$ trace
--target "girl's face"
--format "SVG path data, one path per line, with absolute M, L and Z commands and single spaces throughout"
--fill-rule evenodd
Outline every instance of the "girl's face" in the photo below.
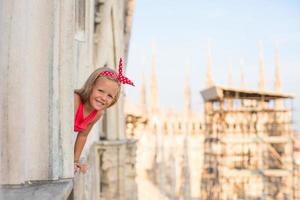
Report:
M 99 110 L 103 110 L 110 106 L 113 101 L 116 97 L 119 90 L 119 84 L 111 80 L 101 77 L 99 77 L 96 81 L 93 87 L 89 98 L 89 102 L 92 107 L 96 110 L 99 111 Z

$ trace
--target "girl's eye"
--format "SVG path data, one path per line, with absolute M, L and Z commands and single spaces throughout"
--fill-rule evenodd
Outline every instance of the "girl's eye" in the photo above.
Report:
M 99 92 L 103 93 L 104 91 L 102 89 L 98 89 Z
M 112 95 L 108 95 L 109 98 L 112 99 L 113 99 L 113 96 Z

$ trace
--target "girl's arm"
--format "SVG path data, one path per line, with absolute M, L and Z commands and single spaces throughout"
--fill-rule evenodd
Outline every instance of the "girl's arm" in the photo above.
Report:
M 95 123 L 100 119 L 102 115 L 102 111 L 98 111 L 98 112 L 94 120 L 94 121 L 91 122 L 84 131 L 78 133 L 76 139 L 74 149 L 74 162 L 79 162 L 81 153 L 83 149 L 87 139 L 87 137 Z
M 74 150 L 74 162 L 79 162 L 80 158 L 80 156 L 81 154 L 87 139 L 87 137 L 89 133 L 95 122 L 90 124 L 89 124 L 85 130 L 81 132 L 78 133 L 77 136 L 75 143 Z

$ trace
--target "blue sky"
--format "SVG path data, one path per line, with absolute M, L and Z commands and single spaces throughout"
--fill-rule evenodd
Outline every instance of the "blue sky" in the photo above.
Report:
M 144 71 L 149 96 L 149 86 L 151 63 L 151 44 L 154 43 L 156 47 L 157 73 L 160 106 L 164 108 L 172 108 L 178 110 L 183 109 L 183 83 L 185 79 L 185 72 L 188 71 L 192 92 L 192 109 L 202 111 L 203 103 L 199 92 L 205 87 L 205 79 L 207 63 L 207 47 L 210 40 L 211 46 L 213 63 L 212 68 L 214 81 L 218 84 L 227 84 L 228 65 L 232 63 L 234 85 L 239 86 L 241 63 L 243 59 L 243 69 L 245 76 L 246 87 L 250 89 L 257 89 L 259 62 L 259 55 L 258 42 L 262 41 L 266 71 L 266 87 L 269 91 L 273 89 L 275 66 L 275 41 L 279 45 L 283 87 L 283 91 L 287 93 L 293 93 L 296 97 L 294 101 L 294 119 L 296 127 L 300 131 L 300 92 L 299 88 L 300 82 L 300 1 L 284 0 L 212 0 L 208 1 L 198 0 L 181 1 L 177 0 L 136 0 L 136 5 L 133 22 L 128 61 L 127 75 L 136 82 L 137 88 L 126 88 L 126 98 L 133 103 L 137 103 L 139 98 L 141 75 Z

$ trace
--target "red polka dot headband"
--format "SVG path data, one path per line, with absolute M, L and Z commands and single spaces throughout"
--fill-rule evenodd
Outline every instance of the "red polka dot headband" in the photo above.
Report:
M 114 78 L 120 82 L 120 83 L 124 84 L 128 84 L 134 86 L 134 83 L 126 77 L 123 74 L 123 67 L 122 58 L 120 58 L 119 65 L 118 74 L 117 74 L 114 72 L 108 71 L 104 71 L 100 73 L 100 75 L 105 76 L 109 76 Z

